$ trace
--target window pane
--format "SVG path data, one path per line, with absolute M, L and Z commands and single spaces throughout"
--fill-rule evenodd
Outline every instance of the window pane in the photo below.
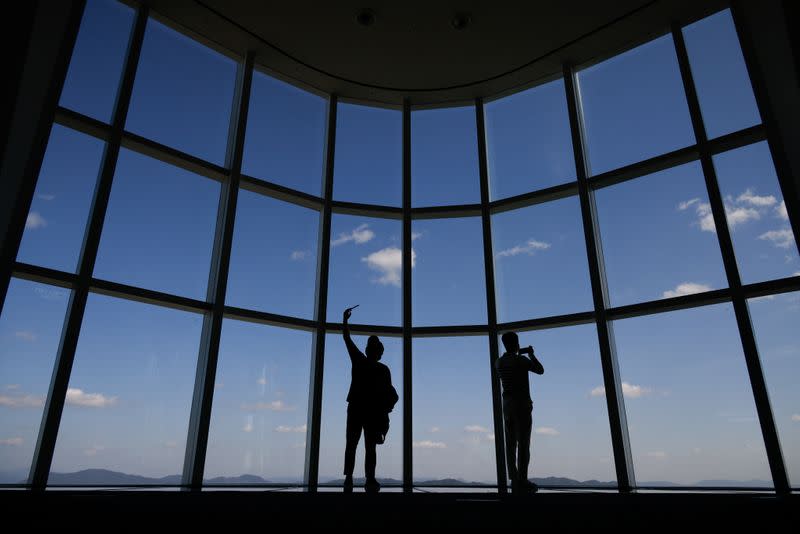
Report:
M 304 474 L 307 412 L 312 344 L 312 335 L 307 332 L 230 320 L 224 320 L 215 385 L 205 475 L 205 484 L 302 483 Z
M 324 98 L 299 89 L 265 74 L 255 71 L 253 77 L 243 156 L 242 170 L 246 174 L 319 196 L 321 192 L 327 111 L 327 103 Z
M 317 264 L 317 236 L 319 224 L 319 212 L 244 190 L 240 190 L 238 200 L 226 301 L 228 305 L 305 318 L 313 318 Z
M 13 484 L 26 483 L 35 449 L 46 396 L 48 391 L 60 340 L 69 294 L 67 289 L 11 278 L 0 321 L 0 484 Z
M 767 143 L 762 142 L 713 156 L 713 160 L 721 193 L 724 199 L 728 225 L 730 230 L 741 278 L 744 283 L 757 282 L 769 279 L 791 276 L 800 272 L 800 260 L 794 234 L 790 226 L 788 215 Z M 716 231 L 712 222 L 711 231 Z
M 800 391 L 797 386 L 797 380 L 800 375 L 800 341 L 797 335 L 797 326 L 800 322 L 800 293 L 793 293 L 749 299 L 749 309 L 765 378 L 768 388 L 771 407 L 780 438 L 783 457 L 792 487 L 796 488 L 800 487 Z
M 496 462 L 493 423 L 489 356 L 487 338 L 480 337 L 417 338 L 413 340 L 413 423 L 412 427 L 413 465 L 413 479 L 415 483 L 430 485 L 452 485 L 453 480 L 463 484 L 497 484 Z
M 736 323 L 730 303 L 616 321 L 614 327 L 618 359 L 637 484 L 641 486 L 747 486 L 772 487 L 772 482 Z
M 576 195 L 559 200 L 492 215 L 492 222 L 495 274 L 495 286 L 498 308 L 498 321 L 503 322 L 522 320 L 545 316 L 580 312 L 592 309 L 592 299 L 579 201 Z
M 337 110 L 337 122 L 335 156 L 335 174 L 333 195 L 337 200 L 395 206 L 401 205 L 402 175 L 402 116 L 399 111 L 349 104 L 339 104 Z
M 605 395 L 602 389 L 603 379 L 596 327 L 592 324 L 519 333 L 520 346 L 534 346 L 535 355 L 546 370 L 542 376 L 530 373 L 531 395 L 533 402 L 533 429 L 531 441 L 531 458 L 529 477 L 541 485 L 567 485 L 616 486 L 615 464 L 611 442 Z M 500 352 L 504 352 L 502 341 L 498 340 Z
M 412 185 L 411 190 L 413 206 L 425 206 L 476 203 L 480 203 L 480 184 L 478 170 L 478 155 L 475 110 L 474 106 L 418 111 L 411 113 L 411 166 Z
M 326 350 L 323 380 L 323 398 L 319 474 L 319 484 L 343 485 L 344 475 L 344 454 L 346 441 L 347 397 L 351 380 L 351 365 L 341 334 L 329 334 L 326 338 Z M 376 477 L 382 485 L 402 485 L 403 408 L 402 403 L 403 376 L 402 371 L 402 339 L 384 336 L 379 336 L 384 348 L 384 353 L 380 361 L 388 367 L 391 373 L 392 383 L 401 398 L 390 414 L 390 427 L 385 443 L 377 446 L 377 458 Z M 357 450 L 354 474 L 355 485 L 363 484 L 364 470 L 364 438 L 362 434 Z M 367 342 L 367 336 L 353 336 L 353 341 L 363 351 Z
M 694 81 L 708 138 L 713 138 L 757 124 L 761 122 L 758 110 L 730 12 L 727 9 L 683 28 L 683 32 Z
M 95 277 L 203 300 L 206 295 L 220 189 L 219 183 L 137 153 L 123 149 L 120 153 L 95 268 Z
M 396 220 L 371 218 L 334 214 L 332 218 L 328 305 L 327 317 L 329 322 L 340 322 L 344 309 L 359 304 L 359 308 L 354 312 L 353 323 L 397 326 L 401 324 L 402 272 L 401 237 L 401 222 Z
M 235 83 L 236 62 L 171 29 L 156 20 L 148 21 L 127 119 L 126 128 L 130 131 L 219 165 L 224 165 Z
M 421 220 L 413 221 L 412 229 L 413 322 L 415 326 L 482 324 L 487 323 L 485 279 L 481 218 L 476 217 L 463 218 Z
M 111 121 L 128 46 L 135 12 L 129 7 L 115 1 L 101 0 L 89 0 L 86 5 L 59 103 L 62 107 L 68 108 L 107 123 Z
M 699 162 L 693 162 L 595 191 L 595 195 L 610 301 L 615 306 L 684 295 L 717 289 L 727 285 L 719 247 L 713 228 L 713 219 Z
M 504 198 L 575 180 L 575 169 L 563 79 L 559 79 L 486 104 L 485 109 L 486 132 L 491 195 L 492 199 Z
M 579 72 L 578 77 L 587 147 L 587 155 L 592 174 L 597 174 L 693 144 L 694 138 L 679 69 L 671 36 L 666 35 Z
M 151 305 L 91 294 L 88 301 L 71 375 L 51 472 L 48 482 L 55 485 L 140 484 L 180 484 L 203 318 L 199 315 Z
M 35 194 L 27 217 L 23 236 L 17 257 L 18 261 L 70 272 L 76 272 L 105 144 L 102 141 L 54 123 L 37 182 Z

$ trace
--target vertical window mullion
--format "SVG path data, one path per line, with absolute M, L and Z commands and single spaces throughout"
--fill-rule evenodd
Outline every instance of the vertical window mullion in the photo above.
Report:
M 722 256 L 744 353 L 747 367 L 774 485 L 777 492 L 784 494 L 791 492 L 765 380 L 763 373 L 747 304 L 743 291 L 729 228 L 727 224 L 724 204 L 708 144 L 699 102 L 695 88 L 683 35 L 679 25 L 672 24 L 672 34 L 698 149 Z
M 402 207 L 403 212 L 402 227 L 402 286 L 403 296 L 402 301 L 403 311 L 402 320 L 403 342 L 403 386 L 402 391 L 403 411 L 403 491 L 410 494 L 413 490 L 413 455 L 412 442 L 413 436 L 412 359 L 412 241 L 411 198 L 411 112 L 409 100 L 404 100 L 402 111 Z
M 593 193 L 589 187 L 580 99 L 573 68 L 569 65 L 564 65 L 563 71 L 570 123 L 584 234 L 588 260 L 604 383 L 618 487 L 620 492 L 630 492 L 635 487 L 635 482 L 623 395 L 614 340 L 612 324 L 608 318 L 606 311 L 609 306 L 605 272 Z

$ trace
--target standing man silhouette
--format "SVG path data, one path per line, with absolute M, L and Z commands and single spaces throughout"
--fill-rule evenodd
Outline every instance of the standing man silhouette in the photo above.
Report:
M 506 351 L 495 363 L 502 385 L 502 400 L 505 429 L 507 465 L 513 492 L 537 492 L 538 486 L 528 480 L 528 470 L 530 459 L 530 445 L 532 425 L 532 402 L 530 394 L 528 371 L 542 375 L 545 369 L 535 356 L 532 346 L 520 349 L 518 337 L 515 332 L 507 332 L 501 337 Z
M 389 426 L 388 416 L 398 399 L 397 391 L 392 387 L 390 369 L 379 361 L 385 349 L 377 336 L 369 336 L 365 351 L 366 355 L 360 351 L 351 338 L 348 321 L 355 307 L 344 310 L 343 315 L 343 337 L 352 364 L 351 384 L 347 398 L 348 404 L 346 430 L 346 442 L 344 466 L 344 488 L 346 492 L 352 492 L 356 450 L 363 428 L 365 445 L 365 491 L 370 492 L 379 492 L 380 486 L 375 476 L 376 466 L 376 446 L 383 443 Z

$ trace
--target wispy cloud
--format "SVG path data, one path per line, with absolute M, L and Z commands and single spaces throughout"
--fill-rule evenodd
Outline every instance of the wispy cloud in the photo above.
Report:
M 686 201 L 680 202 L 677 208 L 680 211 L 684 211 L 693 205 L 698 203 L 699 201 L 700 203 L 700 198 L 693 198 L 691 199 Z
M 6 384 L 3 389 L 8 390 L 17 390 L 21 387 L 20 384 Z
M 14 332 L 14 336 L 19 339 L 30 342 L 34 342 L 37 338 L 36 334 L 31 331 L 27 330 L 22 330 Z
M 64 299 L 67 295 L 67 291 L 65 290 L 58 289 L 46 287 L 36 286 L 33 291 L 40 297 L 45 300 L 60 300 Z
M 690 282 L 679 283 L 674 289 L 664 291 L 662 294 L 662 298 L 671 298 L 681 296 L 710 291 L 711 287 L 705 284 Z
M 758 239 L 769 241 L 778 248 L 790 248 L 794 242 L 794 238 L 792 230 L 788 228 L 777 230 L 771 230 L 759 235 Z
M 788 220 L 788 214 L 786 206 L 785 201 L 782 200 L 776 207 L 775 209 L 776 215 L 780 218 L 784 220 Z
M 0 439 L 0 445 L 9 446 L 20 446 L 22 445 L 24 441 L 22 437 L 14 437 L 12 438 Z
M 310 255 L 310 252 L 306 250 L 294 250 L 290 255 L 290 259 L 294 261 L 301 261 L 303 260 Z
M 415 441 L 411 443 L 414 448 L 429 449 L 443 449 L 447 448 L 446 443 L 437 441 L 425 440 L 421 441 Z
M 380 277 L 372 280 L 375 282 L 384 285 L 392 285 L 400 287 L 401 283 L 402 253 L 400 249 L 396 247 L 388 247 L 372 253 L 360 260 L 367 263 L 368 267 L 380 273 Z M 411 253 L 411 267 L 415 268 L 416 253 L 412 248 Z
M 434 426 L 430 428 L 430 432 L 433 433 L 439 432 L 440 431 L 440 427 L 436 426 Z
M 258 385 L 262 385 L 262 386 L 267 384 L 267 380 L 265 376 L 258 378 L 257 381 L 256 381 Z
M 271 402 L 258 402 L 250 404 L 244 402 L 241 406 L 241 410 L 252 411 L 259 411 L 263 410 L 274 411 L 290 411 L 296 408 L 288 405 L 281 400 L 276 400 Z
M 53 194 L 36 194 L 37 198 L 42 199 L 40 200 L 50 201 L 54 200 L 57 196 Z
M 554 428 L 550 427 L 538 427 L 533 430 L 537 434 L 549 436 L 555 436 L 560 435 L 560 432 Z
M 66 404 L 75 406 L 95 408 L 106 408 L 116 405 L 117 401 L 117 396 L 109 397 L 99 393 L 87 393 L 78 388 L 68 388 L 66 396 Z
M 800 422 L 800 414 L 794 414 L 791 416 L 791 420 L 794 422 Z
M 307 424 L 296 426 L 289 426 L 281 425 L 275 428 L 275 431 L 281 433 L 305 433 L 307 430 Z
M 523 244 L 512 247 L 501 251 L 497 253 L 497 257 L 512 257 L 521 254 L 533 255 L 538 251 L 550 249 L 551 244 L 531 238 Z
M 627 383 L 623 381 L 622 384 L 623 395 L 627 398 L 637 398 L 652 393 L 652 388 Z M 604 396 L 605 394 L 605 390 L 604 386 L 599 386 L 592 389 L 590 392 L 591 397 Z
M 411 237 L 412 241 L 414 241 L 422 237 L 422 232 L 412 232 Z
M 88 448 L 83 450 L 83 453 L 85 456 L 92 457 L 96 456 L 99 452 L 101 452 L 105 450 L 105 446 L 93 446 L 95 447 Z
M 179 446 L 178 445 L 177 441 L 171 440 L 164 442 L 164 446 L 167 448 L 176 448 Z
M 28 214 L 25 225 L 25 230 L 33 230 L 45 227 L 47 226 L 47 222 L 42 215 L 37 212 L 33 211 Z
M 252 417 L 250 417 L 242 428 L 243 432 L 247 433 L 251 433 L 254 429 L 253 421 Z
M 44 406 L 44 397 L 42 397 L 31 395 L 19 395 L 15 396 L 5 395 L 0 395 L 0 406 L 12 408 L 39 408 Z
M 464 427 L 464 431 L 472 433 L 489 433 L 489 429 L 485 427 L 478 425 L 468 425 Z
M 348 232 L 340 233 L 338 237 L 330 242 L 332 246 L 336 246 L 350 242 L 354 242 L 356 244 L 363 244 L 368 242 L 376 236 L 373 231 L 369 229 L 369 225 L 366 223 L 360 225 L 348 233 Z
M 645 454 L 649 457 L 661 459 L 666 458 L 667 454 L 663 451 L 650 451 Z
M 759 207 L 767 207 L 775 205 L 777 203 L 777 199 L 773 195 L 763 196 L 758 196 L 753 193 L 752 189 L 748 188 L 741 194 L 737 197 L 736 202 Z

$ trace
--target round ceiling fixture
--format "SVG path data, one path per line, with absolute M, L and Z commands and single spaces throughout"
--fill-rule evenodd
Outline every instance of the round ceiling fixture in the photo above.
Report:
M 471 15 L 467 13 L 456 13 L 451 20 L 451 26 L 456 30 L 462 30 L 469 26 L 471 22 Z
M 359 25 L 366 27 L 372 26 L 375 22 L 376 18 L 375 14 L 373 10 L 366 8 L 364 8 L 359 10 L 356 16 L 356 20 Z

